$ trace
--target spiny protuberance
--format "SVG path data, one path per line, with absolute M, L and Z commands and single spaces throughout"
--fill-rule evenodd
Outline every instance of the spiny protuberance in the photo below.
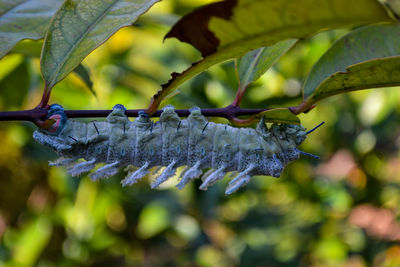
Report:
M 67 166 L 69 172 L 73 177 L 92 171 L 100 163 L 106 163 L 89 175 L 92 180 L 107 178 L 116 174 L 121 168 L 126 167 L 129 171 L 126 177 L 121 182 L 123 186 L 133 185 L 139 181 L 154 168 L 164 167 L 163 171 L 156 177 L 150 187 L 155 188 L 175 175 L 178 167 L 186 166 L 185 170 L 181 172 L 177 188 L 182 189 L 191 181 L 201 177 L 204 169 L 209 169 L 202 177 L 202 183 L 200 189 L 205 190 L 231 173 L 235 174 L 226 190 L 226 194 L 231 194 L 248 183 L 254 175 L 263 175 L 279 177 L 287 164 L 292 161 L 298 159 L 302 152 L 296 148 L 305 140 L 307 134 L 301 125 L 274 124 L 269 129 L 262 118 L 256 129 L 248 128 L 236 128 L 228 125 L 209 122 L 201 113 L 200 108 L 192 108 L 190 116 L 186 119 L 181 120 L 172 106 L 165 106 L 158 122 L 153 122 L 143 111 L 132 123 L 125 114 L 126 108 L 121 105 L 116 105 L 105 121 L 80 122 L 66 119 L 63 108 L 59 105 L 51 105 L 48 118 L 58 119 L 56 126 L 49 130 L 40 129 L 34 132 L 34 137 L 38 142 L 51 148 L 59 154 L 60 159 L 49 164 L 55 166 Z

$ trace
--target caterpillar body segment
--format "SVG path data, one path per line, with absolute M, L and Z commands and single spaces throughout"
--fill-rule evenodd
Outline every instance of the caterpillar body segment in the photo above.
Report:
M 132 123 L 124 113 L 126 109 L 121 105 L 116 105 L 105 121 L 82 122 L 73 120 L 67 120 L 61 105 L 51 105 L 48 117 L 56 118 L 57 127 L 50 131 L 39 129 L 32 135 L 38 142 L 51 148 L 56 151 L 60 159 L 49 164 L 59 166 L 67 166 L 69 173 L 73 176 L 77 176 L 95 169 L 97 163 L 107 163 L 90 174 L 91 179 L 96 180 L 112 176 L 116 174 L 120 168 L 125 167 L 129 170 L 128 175 L 121 182 L 123 186 L 135 184 L 148 173 L 150 169 L 156 166 L 166 167 L 150 186 L 154 188 L 174 176 L 178 167 L 186 166 L 176 187 L 181 189 L 192 180 L 201 177 L 204 169 L 211 168 L 202 178 L 200 189 L 205 190 L 209 187 L 225 177 L 228 172 L 237 173 L 236 177 L 231 180 L 225 194 L 230 194 L 247 184 L 253 175 L 266 175 L 276 177 L 280 176 L 285 165 L 291 161 L 298 159 L 301 151 L 296 148 L 306 139 L 306 132 L 303 126 L 283 124 L 279 125 L 274 124 L 269 130 L 262 118 L 256 129 L 250 128 L 237 128 L 224 124 L 209 122 L 201 113 L 199 108 L 193 108 L 188 118 L 181 120 L 172 106 L 165 106 L 158 122 L 154 122 L 143 112 Z M 83 157 L 84 161 L 76 162 Z

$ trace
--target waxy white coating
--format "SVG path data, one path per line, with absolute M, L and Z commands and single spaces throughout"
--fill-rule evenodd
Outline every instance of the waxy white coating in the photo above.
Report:
M 60 130 L 58 135 L 48 133 L 44 130 L 36 130 L 33 136 L 38 142 L 55 150 L 60 156 L 59 160 L 49 164 L 69 166 L 68 172 L 73 176 L 77 176 L 95 168 L 97 163 L 108 163 L 89 175 L 94 180 L 109 177 L 116 174 L 121 167 L 130 166 L 131 171 L 122 182 L 123 186 L 134 184 L 148 173 L 150 168 L 157 166 L 162 166 L 166 167 L 152 184 L 152 188 L 156 187 L 174 175 L 177 167 L 186 166 L 177 187 L 181 189 L 193 179 L 200 177 L 204 169 L 213 168 L 202 177 L 203 182 L 199 189 L 205 190 L 217 181 L 224 178 L 227 172 L 238 172 L 237 176 L 230 182 L 225 194 L 231 194 L 249 182 L 252 176 L 257 175 L 280 176 L 286 164 L 299 158 L 300 152 L 297 148 L 306 138 L 306 134 L 302 126 L 284 124 L 274 125 L 268 130 L 263 119 L 256 129 L 250 128 L 237 128 L 227 125 L 210 122 L 203 116 L 198 108 L 192 108 L 189 118 L 181 120 L 172 106 L 165 106 L 158 122 L 151 121 L 147 115 L 143 113 L 132 123 L 124 113 L 126 109 L 121 105 L 116 105 L 106 121 L 89 123 L 70 120 L 66 122 L 64 128 Z M 76 163 L 82 157 L 85 161 Z

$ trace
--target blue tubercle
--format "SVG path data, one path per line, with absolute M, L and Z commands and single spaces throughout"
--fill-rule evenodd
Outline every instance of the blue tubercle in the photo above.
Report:
M 125 106 L 121 104 L 116 104 L 112 109 L 112 110 L 119 109 L 125 111 L 127 110 Z
M 61 105 L 57 104 L 54 104 L 50 105 L 47 117 L 48 118 L 52 115 L 58 113 L 58 114 L 60 113 L 64 113 L 64 109 Z
M 138 113 L 139 117 L 148 119 L 149 117 L 149 115 L 144 111 L 139 111 Z

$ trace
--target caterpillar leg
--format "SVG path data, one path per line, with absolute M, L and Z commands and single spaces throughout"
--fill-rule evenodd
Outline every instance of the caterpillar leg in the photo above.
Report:
M 229 195 L 235 192 L 240 188 L 246 185 L 250 180 L 252 176 L 251 173 L 256 167 L 256 165 L 255 164 L 251 164 L 250 166 L 243 171 L 237 176 L 232 180 L 229 182 L 229 186 L 227 188 L 225 192 L 226 195 Z
M 250 175 L 244 175 L 246 176 L 241 176 L 240 179 L 236 180 L 236 182 L 232 184 L 230 184 L 227 188 L 225 192 L 226 195 L 229 195 L 235 192 L 240 188 L 244 186 L 250 181 L 251 177 Z
M 183 170 L 181 172 L 179 176 L 179 180 L 180 180 L 184 177 L 188 170 L 192 169 L 191 168 L 190 166 L 185 166 Z
M 157 187 L 162 183 L 169 179 L 171 177 L 176 173 L 176 169 L 175 167 L 176 163 L 175 160 L 171 162 L 166 168 L 156 179 L 151 185 L 152 190 L 153 189 Z
M 49 166 L 67 166 L 71 165 L 76 162 L 77 158 L 65 158 L 61 157 L 54 161 L 50 161 L 49 164 Z
M 205 172 L 201 178 L 203 182 L 211 173 L 212 173 L 216 170 L 213 169 L 209 169 L 209 170 Z
M 145 176 L 149 171 L 148 169 L 149 165 L 149 162 L 146 162 L 142 167 L 135 171 L 128 174 L 125 179 L 124 178 L 121 182 L 123 186 L 131 185 L 135 183 Z
M 199 169 L 200 163 L 200 161 L 197 161 L 196 164 L 189 169 L 184 173 L 180 182 L 176 185 L 179 190 L 184 189 L 182 188 L 192 180 L 198 178 L 202 173 L 203 172 Z
M 114 175 L 118 172 L 119 168 L 118 169 L 119 161 L 115 161 L 115 162 L 106 165 L 100 168 L 96 171 L 93 173 L 89 175 L 91 179 L 91 180 L 95 181 L 102 178 L 107 178 Z
M 203 190 L 207 190 L 209 186 L 211 186 L 217 182 L 218 180 L 223 179 L 226 173 L 224 170 L 225 170 L 225 166 L 222 166 L 222 167 L 209 174 L 208 176 L 203 178 L 204 179 L 202 184 L 200 185 L 199 189 Z
M 94 159 L 92 159 L 92 160 L 79 163 L 75 165 L 68 170 L 68 173 L 72 176 L 78 176 L 84 173 L 88 172 L 94 168 L 96 160 Z

